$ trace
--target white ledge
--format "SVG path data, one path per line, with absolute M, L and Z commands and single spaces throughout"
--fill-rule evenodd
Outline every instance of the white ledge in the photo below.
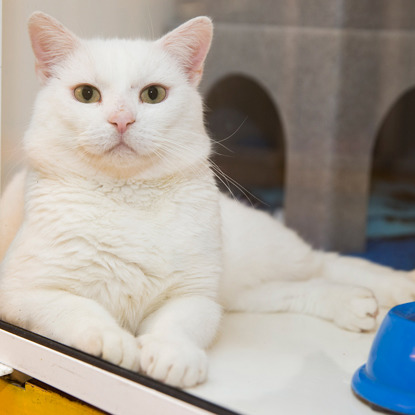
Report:
M 0 328 L 0 361 L 4 363 L 0 365 L 0 374 L 5 374 L 13 368 L 54 387 L 100 409 L 115 415 L 125 415 L 139 412 L 145 414 L 194 415 L 200 415 L 212 413 L 209 409 L 205 409 L 170 395 L 101 368 L 8 331 Z M 175 394 L 186 396 L 185 392 L 177 390 Z M 189 401 L 196 399 L 189 396 Z

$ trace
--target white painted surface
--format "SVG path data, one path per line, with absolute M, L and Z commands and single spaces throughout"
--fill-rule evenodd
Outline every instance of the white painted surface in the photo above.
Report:
M 13 372 L 13 368 L 12 368 L 9 366 L 5 365 L 1 363 L 0 364 L 0 377 L 2 377 L 11 374 Z
M 184 402 L 111 373 L 22 338 L 0 329 L 0 360 L 9 366 L 57 388 L 88 403 L 115 415 L 124 415 L 138 413 L 149 415 L 167 414 L 172 415 L 201 415 L 209 413 Z
M 235 314 L 225 316 L 220 337 L 210 352 L 210 371 L 207 383 L 187 391 L 214 403 L 244 414 L 259 415 L 323 415 L 327 414 L 346 415 L 368 415 L 376 413 L 353 396 L 350 384 L 354 371 L 366 361 L 375 333 L 353 333 L 342 330 L 327 322 L 307 316 L 290 314 Z M 115 414 L 132 414 L 139 406 L 144 414 L 189 414 L 206 413 L 192 406 L 89 365 L 40 346 L 34 346 L 0 330 L 0 361 L 96 406 Z
M 338 328 L 330 323 L 308 316 L 289 314 L 231 314 L 225 317 L 221 336 L 218 343 L 211 350 L 211 364 L 208 382 L 192 390 L 194 394 L 221 405 L 245 414 L 260 415 L 282 414 L 287 415 L 323 415 L 327 414 L 346 415 L 366 415 L 376 413 L 356 398 L 351 391 L 351 379 L 355 370 L 365 363 L 374 337 L 374 333 L 352 333 Z

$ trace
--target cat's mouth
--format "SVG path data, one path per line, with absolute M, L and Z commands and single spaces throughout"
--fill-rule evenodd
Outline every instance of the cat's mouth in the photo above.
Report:
M 109 153 L 120 153 L 129 152 L 136 153 L 136 151 L 122 140 L 106 151 L 107 155 Z

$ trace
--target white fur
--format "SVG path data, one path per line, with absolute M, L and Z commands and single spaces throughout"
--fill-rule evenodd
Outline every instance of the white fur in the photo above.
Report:
M 11 183 L 2 200 L 1 229 L 8 244 L 13 239 L 1 265 L 0 292 L 0 317 L 13 323 L 173 385 L 189 387 L 205 380 L 207 371 L 206 349 L 216 336 L 220 320 L 221 305 L 230 310 L 291 311 L 307 313 L 331 320 L 349 330 L 371 330 L 374 326 L 378 300 L 388 306 L 415 298 L 415 285 L 405 274 L 357 260 L 314 251 L 294 233 L 267 215 L 245 207 L 219 194 L 208 161 L 210 142 L 203 125 L 202 102 L 196 88 L 211 39 L 211 24 L 207 18 L 194 19 L 156 42 L 117 40 L 81 41 L 50 17 L 37 13 L 31 20 L 31 32 L 39 74 L 44 86 L 38 96 L 32 121 L 24 140 L 29 168 Z M 127 110 L 136 118 L 122 138 L 129 147 L 113 148 L 121 137 L 109 120 L 113 112 Z M 102 103 L 82 104 L 73 97 L 73 88 L 86 82 L 100 89 Z M 168 97 L 159 104 L 144 104 L 139 99 L 140 90 L 154 83 L 168 87 Z M 20 213 L 23 188 L 25 192 L 24 216 Z M 66 45 L 68 53 L 62 53 L 62 45 Z
M 22 171 L 14 176 L 12 180 L 6 188 L 0 200 L 0 261 L 2 260 L 17 231 L 23 219 L 24 207 L 24 187 L 26 172 Z

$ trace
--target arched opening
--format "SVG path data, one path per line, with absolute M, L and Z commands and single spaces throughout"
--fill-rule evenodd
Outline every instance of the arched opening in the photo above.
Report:
M 206 117 L 207 125 L 214 142 L 214 152 L 212 160 L 224 174 L 218 182 L 222 189 L 230 192 L 239 199 L 245 199 L 257 207 L 274 211 L 282 207 L 283 199 L 284 167 L 284 157 L 285 153 L 282 124 L 276 108 L 272 100 L 264 88 L 251 78 L 239 75 L 232 75 L 221 80 L 214 85 L 209 92 L 206 99 L 207 112 Z
M 399 254 L 399 267 L 402 268 L 402 262 L 408 262 L 408 268 L 414 267 L 409 261 L 413 261 L 415 254 L 415 115 L 415 87 L 401 96 L 385 116 L 376 136 L 372 163 L 371 190 L 369 202 L 367 234 L 369 241 L 392 241 L 397 244 L 394 248 L 394 255 Z

